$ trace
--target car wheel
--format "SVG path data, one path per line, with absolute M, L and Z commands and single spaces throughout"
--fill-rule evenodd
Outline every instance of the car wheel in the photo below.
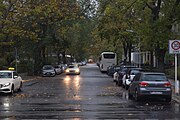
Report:
M 18 90 L 20 93 L 22 90 L 22 81 Z
M 14 86 L 12 84 L 11 91 L 11 95 L 15 94 L 14 93 Z
M 167 102 L 171 102 L 172 97 L 166 97 L 165 100 Z
M 135 92 L 135 100 L 138 101 L 139 101 L 139 97 L 137 89 Z
M 133 98 L 132 94 L 128 93 L 128 97 L 129 99 L 133 99 Z
M 122 84 L 122 87 L 125 88 L 125 86 L 126 85 Z
M 122 84 L 118 79 L 117 84 L 118 86 L 122 86 Z
M 125 84 L 125 89 L 128 90 L 129 86 Z

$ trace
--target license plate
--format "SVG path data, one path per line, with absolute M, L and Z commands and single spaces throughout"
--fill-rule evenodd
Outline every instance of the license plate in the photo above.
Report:
M 150 94 L 161 95 L 163 93 L 161 92 L 150 92 Z

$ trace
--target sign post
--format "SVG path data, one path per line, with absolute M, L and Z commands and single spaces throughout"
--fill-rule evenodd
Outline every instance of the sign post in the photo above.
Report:
M 177 65 L 178 67 L 177 60 L 178 62 L 177 58 L 177 54 L 180 54 L 180 40 L 169 40 L 169 53 L 171 54 L 175 54 L 175 94 L 178 95 L 179 95 L 179 80 L 177 80 Z

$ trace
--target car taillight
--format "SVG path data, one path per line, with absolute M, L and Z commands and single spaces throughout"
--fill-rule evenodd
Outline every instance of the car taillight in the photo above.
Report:
M 144 87 L 148 86 L 148 83 L 144 82 L 140 82 L 139 85 L 139 86 Z
M 171 83 L 168 82 L 163 84 L 165 85 L 163 86 L 167 87 L 171 87 Z

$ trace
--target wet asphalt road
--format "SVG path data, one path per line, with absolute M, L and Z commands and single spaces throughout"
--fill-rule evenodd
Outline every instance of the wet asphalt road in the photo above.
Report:
M 143 120 L 180 120 L 180 105 L 173 101 L 169 104 L 164 102 L 161 100 L 150 100 L 148 99 L 140 102 L 136 102 L 132 100 L 128 100 L 127 91 L 120 87 L 116 86 L 111 77 L 109 77 L 105 74 L 102 74 L 98 69 L 96 65 L 92 64 L 87 64 L 89 65 L 81 67 L 81 75 L 68 75 L 62 74 L 55 77 L 47 77 L 39 78 L 35 80 L 24 82 L 23 87 L 23 91 L 16 93 L 12 96 L 13 95 L 0 94 L 0 120 L 17 120 L 24 119 L 28 120 L 32 119 L 49 120 L 72 119 L 72 120 L 95 119 L 124 119 Z

